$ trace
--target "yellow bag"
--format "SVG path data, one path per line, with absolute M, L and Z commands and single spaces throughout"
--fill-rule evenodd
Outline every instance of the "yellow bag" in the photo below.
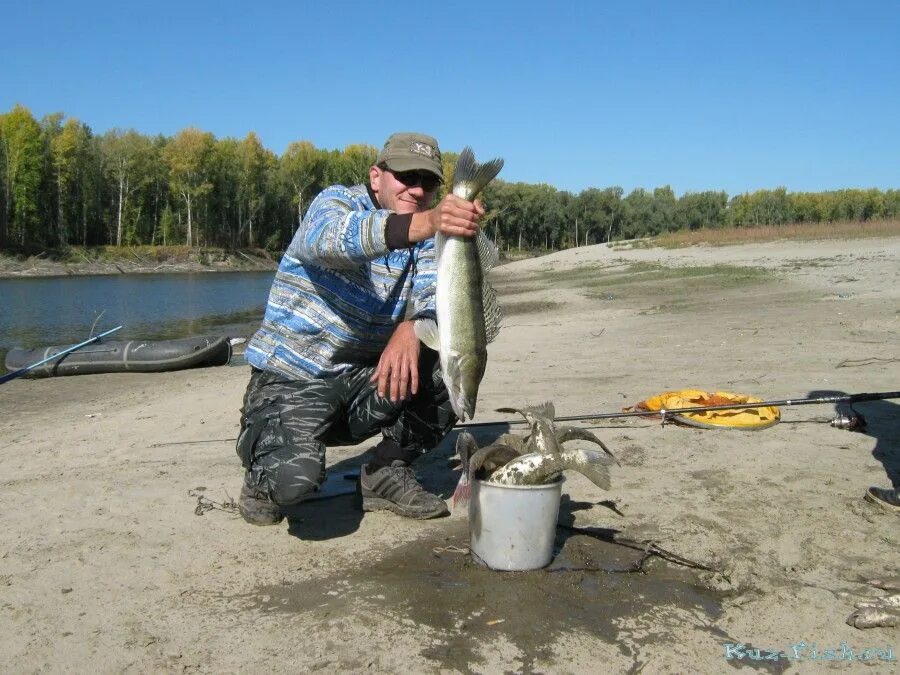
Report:
M 695 413 L 666 414 L 667 418 L 680 423 L 701 428 L 728 428 L 754 430 L 767 428 L 780 421 L 780 410 L 774 406 L 731 410 L 702 411 Z M 761 399 L 742 394 L 718 391 L 712 394 L 702 391 L 689 389 L 680 391 L 667 392 L 648 398 L 625 410 L 645 410 L 649 412 L 695 407 L 700 407 L 761 402 Z

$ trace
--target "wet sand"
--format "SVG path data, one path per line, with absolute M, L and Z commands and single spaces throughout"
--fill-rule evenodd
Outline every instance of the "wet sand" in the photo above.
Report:
M 863 581 L 898 573 L 899 517 L 861 500 L 867 486 L 900 483 L 900 400 L 860 404 L 869 430 L 857 434 L 829 426 L 834 406 L 784 407 L 782 423 L 760 432 L 712 431 L 623 418 L 589 426 L 620 456 L 607 493 L 575 474 L 566 479 L 560 522 L 601 536 L 559 528 L 556 560 L 547 570 L 503 574 L 480 568 L 465 552 L 468 535 L 463 515 L 423 523 L 358 511 L 349 479 L 367 446 L 329 449 L 331 498 L 303 504 L 281 526 L 250 527 L 226 507 L 239 491 L 241 472 L 233 447 L 247 367 L 228 367 L 150 375 L 127 374 L 10 382 L 0 387 L 5 474 L 0 479 L 0 623 L 0 649 L 12 671 L 168 671 L 563 672 L 722 672 L 737 666 L 777 672 L 814 672 L 825 666 L 825 650 L 846 644 L 856 659 L 868 648 L 900 648 L 897 628 L 855 629 L 844 623 L 857 600 L 881 594 Z M 494 274 L 508 317 L 491 353 L 475 421 L 513 419 L 492 409 L 552 399 L 560 416 L 612 411 L 668 389 L 730 390 L 770 399 L 900 389 L 900 238 L 845 242 L 775 243 L 676 250 L 588 247 L 505 265 Z M 449 498 L 457 476 L 449 469 L 454 434 L 416 466 L 425 484 Z M 633 572 L 642 552 L 609 542 L 617 538 L 655 544 L 716 571 L 696 570 L 655 557 Z M 727 644 L 788 653 L 803 640 L 799 658 L 772 661 L 728 658 Z M 890 672 L 898 666 L 870 652 L 870 672 Z M 226 506 L 197 513 L 198 495 Z M 504 428 L 478 429 L 483 442 Z

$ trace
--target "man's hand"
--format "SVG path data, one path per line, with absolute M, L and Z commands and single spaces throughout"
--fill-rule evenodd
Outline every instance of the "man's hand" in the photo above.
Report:
M 414 321 L 403 321 L 398 325 L 384 350 L 377 366 L 369 381 L 378 381 L 377 390 L 379 396 L 384 397 L 389 394 L 390 401 L 404 400 L 417 394 L 419 382 L 418 366 L 420 350 L 420 343 L 414 331 Z
M 409 241 L 414 242 L 423 241 L 433 236 L 438 232 L 451 236 L 474 237 L 478 230 L 478 223 L 485 213 L 482 203 L 478 200 L 471 202 L 449 193 L 432 209 L 414 214 L 409 228 Z

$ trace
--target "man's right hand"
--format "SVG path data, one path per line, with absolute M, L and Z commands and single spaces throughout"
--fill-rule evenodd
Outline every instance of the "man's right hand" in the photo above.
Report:
M 479 221 L 485 213 L 482 203 L 478 200 L 471 202 L 449 193 L 432 209 L 414 214 L 409 228 L 409 241 L 414 242 L 423 241 L 433 236 L 438 232 L 451 236 L 473 237 L 477 234 Z

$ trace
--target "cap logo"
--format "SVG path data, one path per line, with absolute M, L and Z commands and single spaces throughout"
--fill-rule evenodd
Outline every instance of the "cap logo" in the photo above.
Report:
M 410 146 L 409 150 L 414 153 L 430 158 L 430 159 L 435 157 L 435 149 L 431 145 L 420 142 L 413 142 Z

